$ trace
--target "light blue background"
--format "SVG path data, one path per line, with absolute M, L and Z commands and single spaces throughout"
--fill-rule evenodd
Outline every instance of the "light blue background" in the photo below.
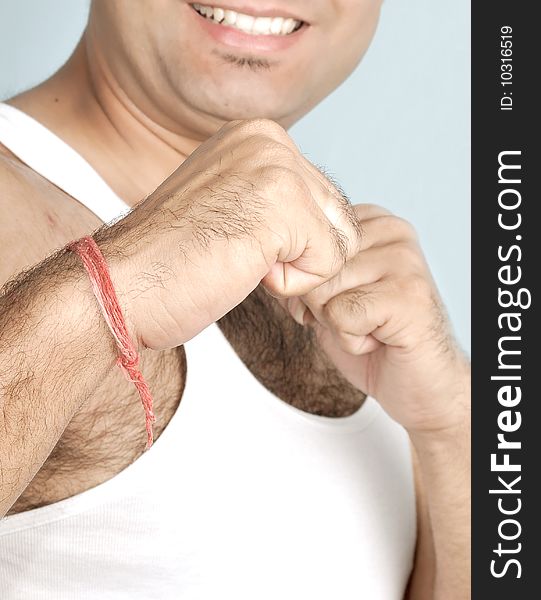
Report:
M 469 0 L 386 0 L 379 29 L 373 44 L 362 64 L 344 85 L 292 129 L 293 136 L 310 160 L 327 168 L 341 183 L 354 202 L 377 203 L 410 220 L 416 228 L 460 340 L 467 351 L 470 347 L 470 252 L 469 39 Z M 84 26 L 88 4 L 87 0 L 0 0 L 0 98 L 6 98 L 48 76 L 65 60 L 76 43 Z

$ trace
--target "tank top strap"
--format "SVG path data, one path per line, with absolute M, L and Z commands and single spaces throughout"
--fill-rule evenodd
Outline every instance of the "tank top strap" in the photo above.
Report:
M 120 218 L 129 212 L 130 208 L 109 186 L 91 165 L 69 145 L 39 122 L 20 110 L 6 103 L 0 103 L 0 143 L 29 167 L 82 204 L 104 222 L 109 223 Z

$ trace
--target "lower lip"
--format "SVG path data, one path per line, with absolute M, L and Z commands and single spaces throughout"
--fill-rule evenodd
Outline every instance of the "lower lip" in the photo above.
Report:
M 204 17 L 190 7 L 191 11 L 199 22 L 201 26 L 212 38 L 221 43 L 228 46 L 249 51 L 270 52 L 284 50 L 289 48 L 300 40 L 307 28 L 307 24 L 303 24 L 300 29 L 288 35 L 253 35 L 245 33 L 236 28 L 222 25 Z

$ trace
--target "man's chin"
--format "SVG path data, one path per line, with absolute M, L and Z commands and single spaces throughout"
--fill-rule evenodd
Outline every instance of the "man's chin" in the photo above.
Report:
M 230 81 L 220 87 L 219 91 L 206 89 L 206 102 L 201 102 L 201 95 L 195 94 L 199 101 L 195 106 L 199 110 L 220 120 L 227 121 L 242 119 L 266 118 L 274 120 L 282 124 L 288 121 L 288 115 L 292 114 L 291 103 L 285 100 L 282 93 L 277 97 L 276 90 L 262 86 L 247 86 L 245 80 L 237 86 Z

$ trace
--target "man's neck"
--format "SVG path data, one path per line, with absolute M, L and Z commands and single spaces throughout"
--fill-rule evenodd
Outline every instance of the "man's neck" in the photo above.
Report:
M 81 42 L 73 55 L 63 68 L 46 82 L 14 98 L 10 103 L 36 119 L 64 140 L 87 160 L 121 198 L 131 205 L 135 204 L 156 188 L 203 140 L 193 132 L 173 132 L 158 124 L 142 112 L 124 93 L 116 83 L 99 60 L 94 60 L 90 68 L 85 43 Z

